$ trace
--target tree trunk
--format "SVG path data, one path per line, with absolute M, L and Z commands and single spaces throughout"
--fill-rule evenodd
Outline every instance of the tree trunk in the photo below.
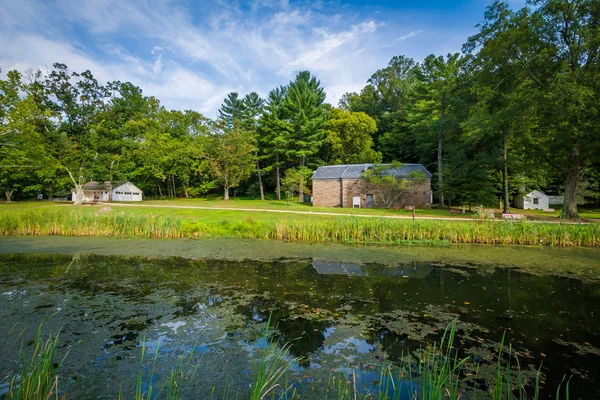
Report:
M 224 195 L 223 200 L 230 200 L 229 191 L 230 187 L 227 180 L 224 183 Z
M 185 198 L 189 198 L 189 180 L 186 179 L 186 181 L 184 185 L 184 190 Z
M 48 199 L 51 203 L 53 200 L 53 185 L 51 184 L 47 189 L 48 197 Z
M 279 157 L 277 152 L 276 159 L 276 164 L 277 162 L 276 169 L 276 186 L 277 200 L 281 200 L 281 193 L 280 180 L 280 176 Z
M 75 187 L 75 197 L 74 204 L 75 206 L 79 206 L 83 204 L 83 185 L 79 184 L 76 184 Z
M 508 178 L 508 171 L 507 148 L 507 140 L 506 135 L 503 131 L 502 135 L 503 139 L 503 198 L 503 213 L 510 213 L 509 193 Z
M 299 187 L 299 192 L 298 201 L 302 203 L 304 202 L 304 180 L 301 180 Z M 301 157 L 300 164 L 300 168 L 304 167 L 305 161 L 304 157 Z
M 443 161 L 442 163 L 443 155 L 443 145 L 444 135 L 443 120 L 445 116 L 445 108 L 446 104 L 445 95 L 442 97 L 441 118 L 441 123 L 442 125 L 440 129 L 438 141 L 437 157 L 438 175 L 438 187 L 440 207 L 445 207 L 444 197 L 443 176 Z
M 78 180 L 75 180 L 71 170 L 65 167 L 69 175 L 69 176 L 75 187 L 75 195 L 74 204 L 75 206 L 79 206 L 83 204 L 83 194 L 84 178 L 81 167 L 79 171 L 79 176 Z
M 109 173 L 109 196 L 108 200 L 110 201 L 114 200 L 112 199 L 112 195 L 113 185 L 112 187 L 113 179 L 113 173 L 114 159 L 111 161 Z
M 176 193 L 175 176 L 173 176 L 172 179 L 173 193 L 173 197 L 175 198 L 177 197 Z
M 509 196 L 508 179 L 508 173 L 507 150 L 507 143 L 506 134 L 502 131 L 503 147 L 503 168 L 502 172 L 503 182 L 503 213 L 510 213 L 510 206 L 508 196 Z
M 160 184 L 157 184 L 158 189 L 160 198 L 163 198 L 162 190 L 161 189 Z
M 562 210 L 562 216 L 568 218 L 578 218 L 577 198 L 579 179 L 581 168 L 581 160 L 579 144 L 575 143 L 571 149 L 569 155 L 569 166 L 567 172 L 565 186 L 565 191 L 564 204 Z
M 259 186 L 260 195 L 260 199 L 264 201 L 265 200 L 264 196 L 264 192 L 262 180 L 261 171 L 258 159 L 256 162 L 258 176 Z
M 5 189 L 6 202 L 9 203 L 12 201 L 13 190 L 11 190 Z

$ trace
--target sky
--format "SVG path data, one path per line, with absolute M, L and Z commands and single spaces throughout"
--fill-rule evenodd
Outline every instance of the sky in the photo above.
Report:
M 419 61 L 431 53 L 437 55 L 461 51 L 462 44 L 473 34 L 491 0 L 302 1 L 278 0 L 229 1 L 223 0 L 0 0 L 0 68 L 4 76 L 8 70 L 48 69 L 56 62 L 65 63 L 72 71 L 81 72 L 89 69 L 99 81 L 129 81 L 142 88 L 145 95 L 155 96 L 169 109 L 191 109 L 213 118 L 226 94 L 235 91 L 242 95 L 254 91 L 265 97 L 272 88 L 290 82 L 298 71 L 309 70 L 320 80 L 327 94 L 327 102 L 335 105 L 345 92 L 360 92 L 373 72 L 385 67 L 393 56 L 404 55 Z M 512 7 L 522 7 L 523 0 L 511 0 Z

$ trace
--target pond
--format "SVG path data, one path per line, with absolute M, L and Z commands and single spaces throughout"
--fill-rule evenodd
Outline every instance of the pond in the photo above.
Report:
M 15 365 L 20 341 L 29 342 L 41 322 L 44 332 L 60 332 L 60 354 L 68 353 L 62 370 L 64 393 L 68 398 L 116 398 L 121 390 L 130 399 L 140 371 L 146 386 L 164 378 L 183 355 L 194 351 L 193 368 L 198 370 L 184 390 L 193 398 L 220 398 L 229 393 L 246 393 L 261 350 L 268 345 L 263 333 L 270 317 L 274 333 L 270 341 L 290 344 L 291 367 L 288 378 L 303 398 L 322 398 L 327 383 L 336 375 L 352 377 L 365 393 L 376 384 L 382 363 L 398 363 L 403 356 L 440 339 L 446 327 L 456 320 L 457 336 L 454 343 L 462 358 L 468 356 L 480 368 L 476 383 L 485 391 L 496 367 L 499 343 L 503 335 L 518 353 L 521 370 L 530 375 L 542 366 L 542 398 L 551 398 L 564 376 L 571 377 L 570 398 L 600 398 L 600 284 L 594 281 L 547 275 L 535 275 L 515 269 L 483 265 L 406 259 L 406 254 L 393 263 L 390 249 L 369 248 L 369 252 L 383 252 L 387 261 L 335 260 L 331 252 L 313 251 L 312 257 L 257 260 L 194 258 L 74 253 L 61 254 L 40 252 L 29 238 L 26 245 L 0 248 L 0 343 L 4 343 L 0 358 L 0 390 L 6 391 L 6 379 Z M 140 369 L 141 344 L 146 347 L 147 360 Z

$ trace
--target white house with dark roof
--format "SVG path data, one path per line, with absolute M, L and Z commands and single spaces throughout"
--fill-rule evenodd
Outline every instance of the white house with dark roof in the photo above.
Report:
M 533 190 L 533 191 L 523 196 L 516 196 L 514 200 L 514 207 L 522 209 L 538 209 L 540 210 L 549 209 L 550 205 L 550 196 L 547 195 L 537 190 Z
M 313 186 L 312 191 L 313 206 L 336 207 L 352 207 L 356 203 L 362 207 L 379 207 L 383 206 L 377 198 L 374 186 L 365 180 L 362 176 L 365 171 L 377 165 L 390 165 L 388 164 L 347 164 L 343 165 L 320 166 L 314 173 L 312 177 Z M 432 195 L 431 184 L 432 175 L 422 164 L 402 164 L 400 168 L 390 169 L 389 173 L 401 179 L 413 179 L 414 173 L 419 171 L 424 179 L 410 188 L 397 202 L 396 207 L 400 207 L 408 205 L 415 205 L 421 208 L 427 208 L 431 206 Z
M 110 182 L 100 182 L 92 181 L 87 183 L 83 187 L 83 202 L 92 202 L 96 201 L 103 202 L 111 200 L 109 194 L 111 191 L 110 186 L 111 188 Z M 113 182 L 112 189 L 112 200 L 128 202 L 133 201 L 142 201 L 143 196 L 143 192 L 129 181 L 125 182 Z M 73 190 L 72 195 L 73 201 L 75 201 L 76 195 L 75 191 Z

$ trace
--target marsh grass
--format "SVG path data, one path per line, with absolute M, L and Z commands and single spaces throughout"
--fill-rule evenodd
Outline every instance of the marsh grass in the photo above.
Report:
M 60 360 L 57 359 L 56 351 L 58 346 L 59 335 L 53 336 L 51 335 L 45 340 L 42 335 L 42 325 L 40 325 L 31 346 L 32 350 L 30 355 L 29 347 L 22 343 L 19 356 L 20 366 L 19 372 L 11 377 L 9 390 L 8 399 L 13 400 L 47 400 L 54 399 L 58 400 L 60 395 L 60 368 L 67 354 Z
M 292 344 L 289 342 L 280 347 L 275 339 L 274 341 L 270 331 L 271 317 L 269 317 L 265 331 L 262 338 L 264 342 L 269 344 L 266 350 L 260 357 L 258 367 L 252 377 L 252 382 L 250 386 L 250 400 L 261 400 L 266 398 L 275 399 L 296 399 L 296 392 L 292 385 L 287 381 L 287 372 L 291 362 L 299 361 L 299 358 L 294 358 L 288 362 L 289 354 L 289 350 Z
M 190 352 L 183 352 L 179 358 L 177 364 L 171 368 L 170 372 L 165 381 L 157 388 L 155 380 L 157 363 L 159 363 L 159 359 L 160 341 L 157 345 L 151 363 L 151 367 L 149 370 L 145 365 L 145 359 L 148 348 L 144 337 L 141 346 L 141 351 L 140 362 L 136 379 L 134 399 L 137 400 L 162 399 L 169 400 L 177 400 L 182 398 L 182 391 L 189 382 L 193 381 L 200 366 L 200 362 L 194 358 L 197 342 Z M 119 390 L 118 399 L 121 400 L 124 398 L 121 385 L 121 390 Z M 144 380 L 144 376 L 149 376 L 148 380 Z
M 50 209 L 26 209 L 0 213 L 0 235 L 112 236 L 134 238 L 200 238 L 207 237 L 281 240 L 307 242 L 367 243 L 422 243 L 431 244 L 462 243 L 521 245 L 580 246 L 600 246 L 600 224 L 554 224 L 511 221 L 495 222 L 425 220 L 405 220 L 376 218 L 340 217 L 323 218 L 310 215 L 291 218 L 273 216 L 269 219 L 255 219 L 237 211 L 226 212 L 212 215 L 210 210 L 199 216 L 188 216 L 153 214 L 151 209 L 144 212 L 115 211 L 107 213 L 98 212 L 91 208 L 77 209 L 68 207 Z
M 330 378 L 325 398 L 341 400 L 401 400 L 405 399 L 434 400 L 484 399 L 501 400 L 540 400 L 541 371 L 537 370 L 533 378 L 525 376 L 511 344 L 505 346 L 503 334 L 498 351 L 496 370 L 489 389 L 484 392 L 465 379 L 473 367 L 469 365 L 470 357 L 459 357 L 457 349 L 453 345 L 456 332 L 456 324 L 452 323 L 445 330 L 441 340 L 417 351 L 415 356 L 408 355 L 402 358 L 398 366 L 393 366 L 388 363 L 381 367 L 378 390 L 371 392 L 366 392 L 357 386 L 354 370 L 351 376 L 337 375 Z M 570 379 L 565 378 L 556 390 L 555 400 L 569 399 L 569 389 Z M 475 379 L 480 371 L 475 367 Z
M 418 350 L 414 356 L 406 355 L 396 367 L 386 361 L 380 370 L 379 383 L 376 390 L 366 391 L 357 385 L 356 370 L 349 376 L 340 373 L 331 376 L 326 384 L 323 399 L 352 400 L 400 400 L 409 398 L 423 400 L 458 400 L 464 398 L 475 400 L 480 397 L 495 400 L 538 400 L 540 396 L 541 370 L 536 371 L 534 378 L 526 378 L 510 342 L 506 347 L 504 335 L 498 349 L 496 372 L 488 391 L 483 392 L 465 379 L 469 367 L 470 357 L 460 357 L 454 345 L 457 323 L 452 323 L 445 330 L 441 340 Z M 66 356 L 57 362 L 58 335 L 43 339 L 40 325 L 33 342 L 32 355 L 23 356 L 26 352 L 22 345 L 19 372 L 11 377 L 8 399 L 31 400 L 43 400 L 60 399 L 60 367 Z M 231 388 L 228 380 L 220 397 L 216 397 L 216 390 L 213 386 L 211 398 L 261 400 L 265 399 L 292 400 L 300 397 L 294 386 L 288 379 L 288 370 L 291 362 L 300 360 L 290 356 L 290 342 L 280 347 L 270 332 L 270 318 L 262 338 L 269 346 L 261 353 L 257 367 L 252 375 L 249 393 L 241 394 Z M 156 369 L 160 362 L 158 344 L 150 363 L 145 362 L 148 348 L 144 339 L 141 346 L 140 362 L 135 384 L 134 400 L 159 399 L 176 400 L 184 398 L 183 391 L 194 379 L 201 364 L 194 356 L 194 351 L 183 353 L 162 384 L 158 387 L 155 381 Z M 565 377 L 555 392 L 555 400 L 569 399 L 569 388 L 570 380 Z M 120 389 L 117 399 L 125 398 Z

